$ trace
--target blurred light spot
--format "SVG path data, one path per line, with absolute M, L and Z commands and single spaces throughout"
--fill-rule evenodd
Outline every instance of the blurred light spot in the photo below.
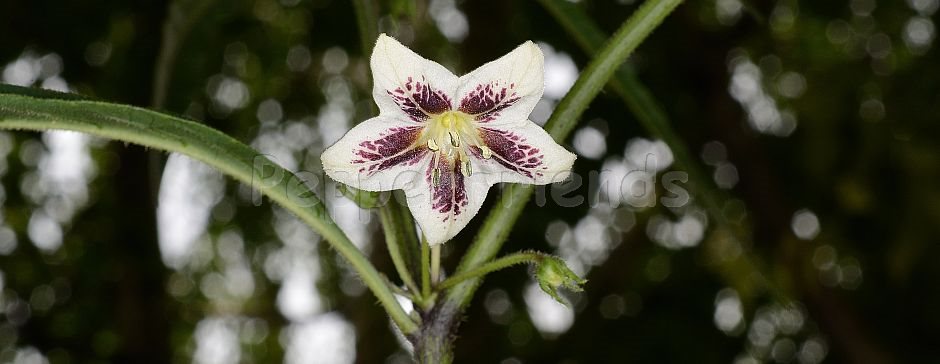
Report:
M 256 345 L 262 343 L 269 333 L 269 328 L 266 320 L 254 318 L 256 319 L 250 319 L 244 320 L 241 330 L 241 340 L 250 344 Z
M 84 55 L 85 61 L 90 65 L 96 67 L 103 66 L 110 58 L 112 51 L 112 45 L 108 42 L 96 41 L 91 43 L 86 47 Z
M 798 98 L 805 92 L 806 86 L 806 80 L 802 75 L 796 72 L 786 72 L 779 77 L 777 84 L 777 91 L 783 96 L 789 98 Z
M 596 128 L 589 126 L 579 129 L 575 134 L 572 143 L 576 151 L 581 155 L 590 159 L 598 159 L 602 157 L 606 151 L 606 137 L 601 131 Z
M 567 241 L 559 247 L 558 251 L 562 258 L 569 262 L 571 269 L 577 273 L 585 273 L 588 267 L 602 264 L 607 258 L 611 250 L 614 246 L 608 231 L 608 224 L 595 215 L 589 214 L 578 221 L 573 230 L 574 237 L 573 241 Z
M 660 140 L 652 140 L 641 138 L 634 138 L 627 142 L 624 155 L 627 163 L 631 166 L 646 171 L 655 173 L 667 169 L 673 162 L 673 153 L 667 144 Z
M 2 74 L 4 83 L 21 86 L 30 86 L 39 79 L 41 67 L 38 59 L 32 52 L 24 52 L 20 57 L 5 66 Z
M 454 0 L 432 0 L 428 11 L 442 34 L 449 40 L 453 42 L 460 42 L 465 39 L 469 31 L 469 24 L 465 15 L 456 6 Z
M 301 321 L 311 317 L 321 312 L 323 304 L 320 295 L 317 291 L 316 286 L 316 278 L 310 270 L 294 268 L 284 279 L 281 288 L 277 296 L 277 306 L 280 312 L 287 318 L 293 321 Z
M 649 259 L 645 268 L 645 272 L 646 278 L 652 282 L 662 282 L 669 276 L 671 269 L 670 259 L 668 255 L 658 254 Z
M 12 253 L 16 248 L 18 244 L 16 235 L 13 230 L 6 226 L 2 226 L 0 229 L 0 255 L 8 255 Z
M 825 342 L 822 338 L 814 337 L 805 341 L 801 346 L 797 356 L 798 359 L 801 364 L 816 364 L 822 362 L 827 354 L 827 347 Z
M 727 160 L 727 149 L 724 144 L 718 141 L 711 141 L 706 143 L 703 147 L 702 154 L 701 154 L 703 161 L 707 164 L 712 165 L 716 165 L 720 162 L 723 162 Z
M 786 117 L 777 106 L 775 101 L 764 89 L 762 85 L 763 76 L 760 69 L 753 63 L 745 57 L 736 57 L 731 60 L 732 76 L 728 91 L 734 99 L 740 103 L 747 113 L 749 123 L 754 130 L 766 134 L 781 136 L 788 136 L 795 128 L 796 121 L 794 114 Z
M 797 10 L 788 5 L 779 2 L 770 15 L 770 26 L 773 31 L 778 34 L 789 32 L 792 28 L 796 21 L 797 15 Z
M 811 210 L 803 209 L 794 213 L 791 223 L 791 229 L 798 238 L 804 240 L 812 240 L 820 233 L 820 224 L 816 215 Z
M 48 310 L 52 307 L 56 300 L 55 291 L 51 286 L 43 284 L 35 287 L 32 291 L 29 302 L 31 307 L 38 312 L 43 312 Z
M 530 120 L 543 127 L 547 121 L 550 117 L 554 109 L 554 101 L 543 98 L 538 102 L 530 115 Z
M 854 258 L 846 258 L 840 263 L 841 273 L 841 280 L 839 284 L 842 288 L 852 290 L 857 288 L 861 284 L 863 273 L 859 261 Z
M 859 115 L 866 121 L 873 122 L 878 121 L 884 118 L 885 114 L 885 108 L 883 103 L 879 99 L 875 98 L 869 98 L 861 103 L 859 110 Z
M 488 292 L 485 297 L 484 306 L 491 320 L 496 323 L 506 325 L 512 320 L 512 304 L 507 293 L 501 289 L 495 289 Z
M 571 230 L 567 223 L 562 220 L 553 220 L 547 227 L 545 233 L 545 238 L 549 245 L 556 247 L 560 246 L 564 239 L 572 239 Z
M 837 19 L 829 22 L 826 28 L 826 35 L 828 40 L 833 44 L 840 45 L 845 43 L 849 40 L 852 33 L 850 25 L 845 20 Z
M 322 63 L 323 67 L 326 72 L 337 74 L 342 72 L 348 66 L 348 55 L 341 47 L 331 47 L 324 52 Z
M 283 116 L 283 110 L 280 103 L 274 99 L 266 99 L 259 104 L 256 115 L 260 122 L 265 123 L 275 123 L 280 121 Z
M 751 343 L 753 345 L 759 348 L 768 348 L 771 344 L 776 335 L 776 328 L 773 323 L 769 318 L 765 312 L 763 315 L 760 309 L 748 331 L 748 339 Z
M 740 298 L 735 290 L 730 288 L 725 288 L 718 292 L 715 299 L 715 311 L 713 317 L 715 325 L 721 330 L 727 334 L 737 335 L 744 326 L 744 317 Z
M 9 302 L 5 308 L 6 321 L 15 326 L 20 326 L 24 324 L 28 321 L 32 314 L 31 308 L 28 303 L 14 296 L 11 300 L 9 297 L 4 300 Z
M 812 259 L 814 266 L 818 269 L 826 269 L 830 267 L 834 266 L 837 258 L 837 251 L 832 246 L 828 245 L 824 245 L 815 249 L 814 254 Z
M 44 212 L 40 210 L 34 210 L 29 220 L 27 229 L 28 235 L 36 247 L 45 252 L 50 253 L 56 251 L 62 244 L 63 234 L 62 229 L 58 222 L 49 216 Z
M 285 362 L 292 364 L 310 363 L 327 364 L 345 364 L 354 363 L 356 356 L 356 334 L 355 329 L 350 323 L 337 313 L 328 313 L 299 323 L 291 324 L 283 333 L 281 342 L 285 349 Z
M 16 350 L 13 360 L 11 364 L 49 364 L 48 360 L 40 351 L 35 348 L 30 346 L 30 347 L 21 348 Z
M 181 269 L 187 262 L 196 240 L 206 232 L 212 207 L 224 196 L 224 180 L 219 172 L 203 163 L 173 152 L 169 157 L 164 168 L 159 190 L 157 211 L 158 239 L 162 259 L 167 266 L 174 269 Z
M 238 335 L 231 319 L 216 317 L 210 317 L 202 320 L 198 323 L 195 332 L 196 350 L 194 356 L 194 362 L 202 364 L 219 364 L 236 363 L 240 361 L 241 355 L 241 350 Z
M 938 0 L 906 0 L 909 7 L 924 16 L 929 16 L 933 14 L 937 10 L 940 3 Z
M 759 360 L 753 357 L 748 354 L 743 354 L 735 358 L 734 363 L 735 364 L 759 364 L 763 363 Z
M 294 72 L 302 72 L 306 70 L 311 63 L 311 55 L 309 49 L 303 45 L 298 45 L 290 48 L 287 55 L 286 62 L 289 69 Z
M 866 50 L 872 57 L 882 59 L 890 55 L 892 50 L 892 43 L 890 38 L 887 34 L 879 33 L 868 38 L 866 46 Z
M 567 331 L 571 327 L 574 322 L 574 312 L 568 307 L 557 302 L 550 296 L 541 290 L 535 283 L 526 286 L 524 293 L 524 299 L 527 305 L 528 312 L 533 324 L 540 333 L 549 338 L 559 335 Z
M 58 76 L 54 76 L 44 80 L 41 84 L 41 88 L 51 90 L 62 92 L 69 92 L 69 86 L 65 80 Z
M 725 189 L 731 189 L 739 182 L 739 176 L 736 167 L 730 163 L 725 162 L 717 164 L 713 177 L 718 187 Z
M 247 105 L 250 100 L 250 93 L 246 84 L 237 78 L 217 75 L 211 77 L 207 89 L 208 94 L 212 99 L 215 110 L 223 114 L 227 114 L 235 110 L 240 109 Z
M 797 349 L 795 343 L 789 338 L 781 338 L 775 342 L 772 348 L 771 353 L 771 357 L 778 363 L 786 363 L 791 361 Z
M 854 15 L 859 16 L 867 16 L 871 14 L 874 10 L 876 6 L 875 0 L 850 0 L 849 6 Z
M 602 317 L 609 320 L 617 319 L 624 315 L 626 308 L 626 303 L 623 297 L 619 295 L 612 294 L 604 297 L 601 301 L 598 308 Z
M 705 214 L 700 211 L 694 211 L 683 214 L 675 223 L 662 215 L 652 216 L 647 224 L 647 234 L 649 238 L 662 246 L 672 250 L 687 248 L 698 245 L 704 236 L 704 232 L 707 219 Z
M 740 17 L 743 7 L 742 3 L 738 0 L 716 0 L 715 7 L 717 20 L 723 25 L 729 26 L 735 24 Z
M 541 42 L 538 44 L 544 55 L 545 87 L 543 97 L 555 101 L 560 100 L 568 92 L 575 82 L 579 73 L 578 68 L 570 56 L 566 53 L 561 51 L 556 51 L 551 45 Z
M 49 53 L 39 58 L 40 73 L 39 77 L 44 79 L 53 77 L 58 76 L 62 72 L 63 68 L 63 62 L 61 56 L 55 53 Z
M 920 55 L 925 53 L 930 48 L 935 37 L 935 26 L 933 22 L 930 18 L 920 16 L 916 16 L 909 19 L 904 27 L 903 36 L 904 43 L 912 53 Z

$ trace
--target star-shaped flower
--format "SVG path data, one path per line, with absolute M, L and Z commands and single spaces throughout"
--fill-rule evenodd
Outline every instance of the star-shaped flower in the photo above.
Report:
M 429 244 L 434 245 L 448 241 L 460 231 L 479 210 L 491 186 L 500 182 L 521 183 L 543 185 L 567 179 L 576 156 L 558 144 L 538 125 L 528 120 L 528 116 L 543 95 L 543 53 L 534 43 L 526 42 L 508 54 L 459 78 L 439 64 L 421 57 L 385 34 L 379 36 L 371 58 L 371 65 L 374 81 L 373 95 L 381 114 L 356 126 L 321 155 L 324 170 L 332 179 L 366 191 L 405 190 L 409 207 Z

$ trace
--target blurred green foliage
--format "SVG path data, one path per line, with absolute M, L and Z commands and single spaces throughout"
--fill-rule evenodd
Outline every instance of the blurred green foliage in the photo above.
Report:
M 937 0 L 756 1 L 708 0 L 684 3 L 640 48 L 628 64 L 662 107 L 684 145 L 730 199 L 721 206 L 732 225 L 720 226 L 697 205 L 641 208 L 590 203 L 564 208 L 551 201 L 553 188 L 539 189 L 503 250 L 569 251 L 590 281 L 573 300 L 573 321 L 557 333 L 539 326 L 530 277 L 515 269 L 488 276 L 459 329 L 457 363 L 786 362 L 930 362 L 940 355 L 939 265 L 940 177 L 940 73 L 935 43 Z M 3 210 L 0 245 L 0 362 L 11 362 L 41 355 L 52 363 L 107 362 L 186 362 L 211 358 L 225 362 L 233 352 L 205 352 L 211 333 L 233 333 L 238 362 L 274 362 L 293 357 L 290 338 L 304 323 L 334 312 L 354 328 L 356 363 L 402 362 L 407 359 L 380 308 L 326 245 L 276 207 L 254 204 L 249 190 L 229 180 L 211 203 L 205 229 L 181 264 L 168 264 L 158 245 L 156 208 L 166 155 L 91 139 L 86 149 L 92 165 L 85 178 L 54 185 L 42 181 L 57 166 L 44 161 L 58 149 L 49 136 L 14 132 L 1 137 Z M 75 2 L 37 0 L 0 2 L 0 59 L 4 81 L 59 87 L 104 100 L 157 108 L 196 119 L 308 171 L 319 171 L 319 152 L 344 129 L 372 114 L 370 77 L 351 2 L 292 0 L 137 2 L 95 0 Z M 385 1 L 375 5 L 379 31 L 393 35 L 423 55 L 462 74 L 530 39 L 551 47 L 550 62 L 571 59 L 580 70 L 591 58 L 551 13 L 534 1 Z M 581 151 L 576 136 L 567 144 L 582 155 L 575 167 L 582 176 L 618 165 L 632 144 L 650 136 L 613 91 L 596 99 L 580 125 L 603 134 L 600 156 Z M 279 306 L 288 285 L 279 270 L 285 255 L 308 257 L 318 302 L 315 312 L 294 315 Z M 576 5 L 609 34 L 638 6 L 632 1 L 582 1 Z M 373 214 L 359 213 L 359 240 L 381 271 L 395 276 Z M 480 222 L 478 218 L 445 249 L 444 266 L 453 269 Z M 586 178 L 573 194 L 592 198 L 598 181 Z M 702 237 L 675 236 L 698 223 Z M 61 246 L 43 244 L 58 227 Z M 557 79 L 564 68 L 547 67 L 549 79 Z M 248 277 L 231 272 L 247 267 Z

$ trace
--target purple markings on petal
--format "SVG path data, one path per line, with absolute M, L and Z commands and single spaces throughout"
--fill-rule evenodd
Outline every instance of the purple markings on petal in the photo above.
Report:
M 444 92 L 435 89 L 430 86 L 422 75 L 422 81 L 415 81 L 412 77 L 408 77 L 407 81 L 403 86 L 387 92 L 393 99 L 402 111 L 408 115 L 410 119 L 420 122 L 427 120 L 430 115 L 438 114 L 451 109 L 451 103 L 450 99 Z
M 441 221 L 446 222 L 454 216 L 460 215 L 469 202 L 466 192 L 465 182 L 460 163 L 456 163 L 445 155 L 441 153 L 436 159 L 436 165 L 433 163 L 428 166 L 426 178 L 431 190 L 431 203 L 432 209 L 441 214 L 445 214 Z M 436 184 L 434 180 L 435 166 L 439 174 L 438 179 Z
M 359 172 L 367 172 L 371 174 L 402 164 L 412 165 L 420 161 L 426 153 L 426 148 L 414 148 L 415 143 L 422 131 L 422 127 L 394 127 L 380 134 L 378 139 L 361 142 L 355 152 L 356 158 L 351 163 L 362 165 Z
M 543 175 L 543 170 L 548 169 L 543 163 L 544 156 L 539 149 L 526 144 L 527 140 L 510 131 L 490 128 L 479 128 L 480 134 L 484 142 L 492 151 L 494 155 L 494 160 L 508 169 L 530 178 Z M 473 154 L 479 156 L 478 151 Z
M 515 84 L 510 84 L 509 87 L 501 86 L 497 83 L 490 83 L 492 84 L 479 85 L 472 91 L 467 94 L 461 101 L 459 110 L 471 115 L 474 115 L 477 121 L 484 122 L 488 122 L 496 119 L 501 111 L 513 105 L 519 98 L 514 90 Z

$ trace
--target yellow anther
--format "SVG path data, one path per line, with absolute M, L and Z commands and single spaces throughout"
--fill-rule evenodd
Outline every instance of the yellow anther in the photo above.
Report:
M 452 131 L 449 131 L 448 134 L 450 138 L 450 143 L 455 147 L 460 147 L 460 140 L 456 132 Z
M 435 188 L 436 187 L 440 184 L 440 171 L 437 167 L 433 170 L 432 177 L 432 184 Z
M 440 148 L 434 139 L 428 139 L 427 144 L 428 149 L 432 151 L 438 151 Z
M 484 159 L 490 159 L 492 156 L 492 151 L 486 146 L 479 146 L 480 150 L 481 150 L 481 154 Z

